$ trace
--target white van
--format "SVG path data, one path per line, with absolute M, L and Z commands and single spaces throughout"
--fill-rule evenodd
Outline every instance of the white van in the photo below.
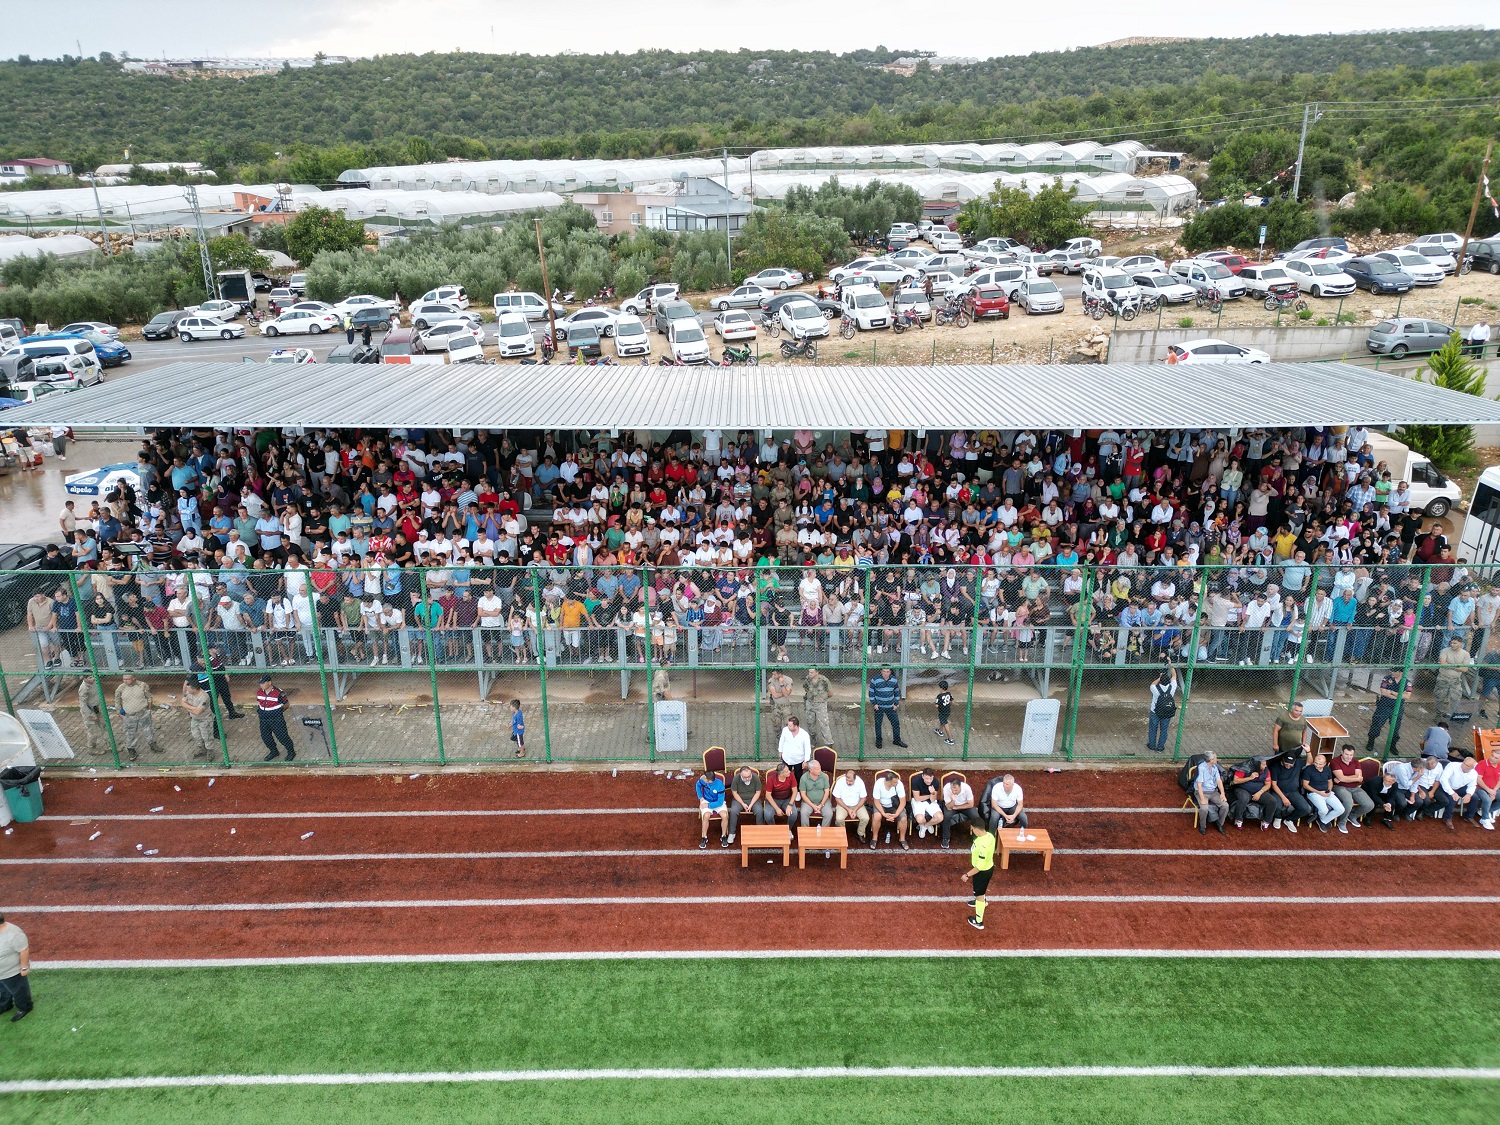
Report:
M 1462 501 L 1463 495 L 1459 487 L 1450 480 L 1425 456 L 1412 450 L 1384 432 L 1371 431 L 1367 439 L 1378 466 L 1383 463 L 1391 471 L 1391 482 L 1393 486 L 1403 480 L 1407 481 L 1410 489 L 1410 508 L 1412 512 L 1434 518 L 1440 518 L 1448 513 L 1454 505 Z
M 38 335 L 24 338 L 9 350 L 16 350 L 35 359 L 69 356 L 79 357 L 94 368 L 102 370 L 92 343 L 88 339 L 69 335 Z
M 418 300 L 423 301 L 438 302 L 452 305 L 462 310 L 466 310 L 469 306 L 469 298 L 464 287 L 459 285 L 443 285 L 430 290 Z
M 497 330 L 496 341 L 498 353 L 502 358 L 535 355 L 536 345 L 530 325 L 525 316 L 518 312 L 506 312 L 497 317 Z
M 497 317 L 503 313 L 514 312 L 521 314 L 530 321 L 547 319 L 548 305 L 540 295 L 527 291 L 516 291 L 495 294 L 493 300 L 494 307 Z M 556 317 L 567 316 L 567 309 L 560 305 L 553 305 L 553 312 Z
M 58 355 L 35 358 L 31 376 L 34 381 L 50 384 L 60 389 L 73 389 L 102 383 L 105 377 L 102 368 L 96 363 L 91 363 L 84 357 L 76 355 Z
M 852 318 L 859 330 L 871 330 L 890 327 L 893 315 L 880 289 L 858 288 L 853 290 L 845 290 L 842 300 L 844 313 Z

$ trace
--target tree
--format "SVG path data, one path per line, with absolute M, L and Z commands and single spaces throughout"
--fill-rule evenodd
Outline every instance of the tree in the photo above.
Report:
M 1474 464 L 1474 432 L 1472 426 L 1450 425 L 1412 425 L 1401 429 L 1396 436 L 1405 444 L 1428 457 L 1441 468 L 1450 470 Z M 1443 347 L 1429 357 L 1427 367 L 1432 385 L 1459 392 L 1483 397 L 1485 388 L 1485 370 L 1464 353 L 1461 338 L 1456 332 Z
M 817 277 L 831 260 L 844 257 L 849 248 L 849 237 L 840 220 L 821 217 L 806 211 L 792 213 L 778 208 L 757 211 L 747 220 L 735 248 L 734 275 L 741 277 L 775 266 L 796 269 Z
M 961 210 L 957 219 L 958 229 L 973 241 L 995 236 L 1013 237 L 1032 247 L 1055 247 L 1087 232 L 1081 218 L 1087 208 L 1075 201 L 1076 189 L 1064 186 L 1056 179 L 1033 196 L 1021 188 L 1002 186 L 999 182 L 986 199 L 969 201 Z
M 269 260 L 252 245 L 248 237 L 242 234 L 232 234 L 209 239 L 208 244 L 210 258 L 216 270 L 245 269 L 256 271 L 264 270 L 269 264 Z
M 299 212 L 286 227 L 287 252 L 305 267 L 320 253 L 363 248 L 365 241 L 364 223 L 347 219 L 337 212 L 311 205 Z

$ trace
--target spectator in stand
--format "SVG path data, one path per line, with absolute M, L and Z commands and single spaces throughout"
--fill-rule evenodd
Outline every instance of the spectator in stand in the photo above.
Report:
M 1380 782 L 1375 801 L 1376 808 L 1381 814 L 1381 822 L 1387 829 L 1394 830 L 1396 820 L 1405 817 L 1412 805 L 1416 779 L 1415 772 L 1410 764 L 1400 759 L 1393 759 L 1382 766 Z
M 862 843 L 866 838 L 870 821 L 867 790 L 864 782 L 853 768 L 845 770 L 833 787 L 834 812 L 835 824 L 841 827 L 852 819 L 856 825 L 856 834 Z
M 1256 807 L 1262 831 L 1269 830 L 1280 805 L 1273 788 L 1271 774 L 1265 757 L 1253 757 L 1233 771 L 1230 801 L 1230 812 L 1236 829 L 1242 829 L 1251 806 Z
M 1408 813 L 1408 820 L 1414 820 L 1429 813 L 1438 816 L 1441 812 L 1438 796 L 1440 791 L 1444 764 L 1431 755 L 1425 755 L 1421 758 L 1413 780 L 1413 793 L 1411 807 Z
M 925 838 L 929 833 L 936 835 L 940 824 L 944 822 L 940 793 L 934 769 L 930 766 L 924 766 L 912 780 L 910 797 L 911 803 L 911 817 L 916 826 L 918 839 Z
M 974 793 L 963 775 L 955 773 L 945 778 L 942 788 L 943 819 L 941 823 L 940 845 L 944 850 L 950 847 L 952 827 L 956 824 L 967 824 L 976 834 L 986 823 L 977 806 Z

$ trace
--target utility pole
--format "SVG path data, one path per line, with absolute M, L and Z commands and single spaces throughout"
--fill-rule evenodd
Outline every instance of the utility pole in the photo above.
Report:
M 104 255 L 108 256 L 111 252 L 107 229 L 97 186 L 96 177 L 91 175 L 90 181 L 95 201 L 101 239 L 101 249 Z
M 190 185 L 185 188 L 185 194 L 195 217 L 200 255 L 200 262 L 204 279 L 205 289 L 209 298 L 217 299 L 219 295 L 216 279 L 209 254 L 198 197 L 195 186 Z
M 1477 179 L 1475 191 L 1470 214 L 1465 233 L 1456 261 L 1456 270 L 1461 271 L 1474 225 L 1495 141 L 1491 138 L 1487 145 L 1479 177 Z
M 1315 124 L 1324 115 L 1317 107 L 1317 102 L 1304 105 L 1304 116 L 1299 143 L 1292 196 L 1293 202 L 1298 198 L 1300 187 L 1306 139 L 1310 124 Z
M 726 238 L 726 266 L 732 279 L 731 215 L 727 211 L 724 217 Z M 729 158 L 726 146 L 723 150 L 723 159 L 725 179 L 724 184 L 727 193 L 732 195 L 729 178 Z
M 541 218 L 536 218 L 534 222 L 539 259 L 542 275 L 549 328 L 554 349 L 558 347 L 555 313 L 553 306 L 552 292 L 548 278 L 541 228 Z

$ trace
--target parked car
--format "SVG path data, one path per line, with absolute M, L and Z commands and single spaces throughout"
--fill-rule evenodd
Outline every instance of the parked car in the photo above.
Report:
M 452 305 L 462 310 L 468 309 L 470 302 L 464 286 L 453 284 L 448 284 L 436 287 L 423 294 L 419 301 L 428 302 L 437 302 Z
M 1487 239 L 1474 241 L 1469 244 L 1468 253 L 1473 257 L 1473 269 L 1478 270 L 1487 270 L 1491 275 L 1500 274 L 1500 236 L 1493 236 Z
M 1014 302 L 1018 307 L 1024 308 L 1029 315 L 1062 312 L 1065 304 L 1063 295 L 1055 282 L 1045 278 L 1034 278 L 1023 281 L 1017 290 Z
M 599 358 L 602 354 L 601 339 L 597 325 L 590 323 L 579 323 L 561 333 L 561 338 L 565 342 L 567 358 L 574 359 L 581 355 L 585 358 Z
M 821 309 L 813 301 L 805 299 L 800 301 L 790 301 L 780 306 L 776 315 L 784 332 L 794 339 L 825 337 L 829 334 L 828 320 Z M 861 290 L 861 292 L 872 292 L 872 290 Z
M 1223 299 L 1234 299 L 1245 296 L 1246 287 L 1231 271 L 1226 265 L 1216 261 L 1196 259 L 1174 261 L 1170 267 L 1170 273 L 1198 291 L 1216 289 Z
M 735 309 L 721 311 L 714 319 L 713 324 L 714 329 L 723 341 L 729 341 L 755 338 L 757 331 L 756 320 L 746 311 Z
M 275 283 L 272 278 L 261 272 L 252 272 L 251 276 L 254 287 L 257 292 L 268 292 L 275 287 Z
M 1456 329 L 1441 322 L 1417 318 L 1402 317 L 1383 320 L 1372 327 L 1367 338 L 1367 349 L 1374 354 L 1388 354 L 1398 359 L 1411 352 L 1433 352 L 1446 345 Z
M 1033 276 L 1029 266 L 1019 264 L 983 269 L 964 279 L 955 291 L 961 295 L 983 286 L 998 286 L 1004 290 L 1008 298 L 1013 301 L 1023 283 Z
M 188 306 L 186 311 L 202 316 L 213 317 L 220 320 L 229 321 L 237 319 L 243 311 L 243 306 L 240 302 L 224 300 L 211 300 L 195 306 Z
M 1264 351 L 1245 348 L 1213 338 L 1205 338 L 1169 345 L 1168 350 L 1168 363 L 1191 364 L 1228 363 L 1270 363 L 1270 356 Z
M 1088 252 L 1083 250 L 1063 250 L 1059 249 L 1048 252 L 1047 256 L 1053 260 L 1056 269 L 1066 274 L 1078 274 L 1087 266 L 1091 258 Z
M 102 383 L 106 379 L 100 365 L 90 363 L 80 356 L 45 356 L 34 359 L 30 375 L 32 381 L 49 384 L 59 389 L 70 390 Z
M 1401 250 L 1378 252 L 1375 257 L 1391 263 L 1411 278 L 1415 286 L 1422 287 L 1436 286 L 1442 282 L 1446 275 L 1442 268 L 1433 263 L 1423 255 L 1411 251 Z
M 394 301 L 367 294 L 361 294 L 348 297 L 333 305 L 333 310 L 341 315 L 348 314 L 352 316 L 362 311 L 373 309 L 383 310 L 387 312 L 394 307 Z
M 867 268 L 875 263 L 878 259 L 868 256 L 858 257 L 847 264 L 830 269 L 828 276 L 832 280 L 840 283 L 847 277 L 851 275 L 864 272 Z
M 462 335 L 475 340 L 482 344 L 484 340 L 484 330 L 465 318 L 456 318 L 431 324 L 425 329 L 419 329 L 417 339 L 418 350 L 425 353 L 442 352 L 447 350 L 448 341 L 455 336 Z
M 379 346 L 382 361 L 412 356 L 415 351 L 416 334 L 415 329 L 396 327 L 390 330 L 382 340 Z
M 1167 268 L 1166 263 L 1156 255 L 1141 254 L 1124 257 L 1116 263 L 1119 269 L 1130 274 L 1140 274 L 1158 272 L 1165 273 Z
M 893 316 L 903 317 L 910 313 L 915 314 L 920 320 L 930 321 L 933 315 L 931 303 L 929 302 L 923 289 L 914 287 L 906 287 L 897 290 L 892 297 Z
M 1455 256 L 1456 250 L 1451 251 L 1442 243 L 1437 241 L 1425 242 L 1419 240 L 1397 248 L 1398 250 L 1419 254 L 1443 271 L 1446 276 L 1456 273 L 1457 263 Z
M 306 288 L 306 272 L 297 272 L 291 274 L 287 280 L 287 288 L 297 295 L 305 294 Z
M 493 298 L 493 306 L 497 316 L 506 312 L 518 312 L 530 321 L 547 319 L 549 303 L 554 317 L 565 317 L 568 311 L 561 303 L 545 301 L 540 295 L 530 291 L 514 291 L 495 294 Z M 634 308 L 625 311 L 640 311 Z
M 933 256 L 933 251 L 927 248 L 911 246 L 897 251 L 887 256 L 889 260 L 900 265 L 919 269 L 921 265 Z
M 1263 298 L 1269 295 L 1274 288 L 1279 292 L 1284 291 L 1289 287 L 1297 284 L 1297 280 L 1279 263 L 1249 264 L 1240 270 L 1238 276 L 1252 296 Z
M 70 333 L 86 340 L 93 344 L 96 357 L 102 367 L 107 368 L 123 365 L 133 357 L 126 345 L 99 332 L 90 330 Z
M 91 321 L 84 321 L 80 322 L 73 322 L 55 330 L 58 334 L 83 333 L 90 331 L 98 332 L 113 340 L 118 340 L 120 335 L 119 328 L 105 322 Z
M 681 363 L 692 364 L 707 364 L 710 360 L 710 350 L 707 338 L 698 322 L 679 319 L 671 323 L 667 336 L 667 347 L 671 357 Z M 820 316 L 818 320 L 826 326 L 826 322 Z
M 503 358 L 534 355 L 536 351 L 536 343 L 530 324 L 522 313 L 516 312 L 506 312 L 497 317 L 496 332 L 496 345 L 499 356 Z
M 877 289 L 863 287 L 844 291 L 842 298 L 843 309 L 854 321 L 858 330 L 870 330 L 888 328 L 892 322 L 892 313 L 882 293 Z
M 1291 249 L 1295 252 L 1300 251 L 1326 249 L 1348 250 L 1348 244 L 1344 238 L 1336 236 L 1325 236 L 1301 240 Z
M 1102 242 L 1098 239 L 1086 236 L 1082 236 L 1067 240 L 1060 249 L 1066 252 L 1080 251 L 1091 257 L 1098 257 L 1102 252 Z
M 316 358 L 311 348 L 302 347 L 294 349 L 276 349 L 267 356 L 265 362 L 269 364 L 307 365 L 317 363 Z
M 150 340 L 167 339 L 177 335 L 176 328 L 177 323 L 187 314 L 185 310 L 170 310 L 158 314 L 149 321 L 142 329 L 142 334 L 145 339 Z
M 650 342 L 646 327 L 639 317 L 632 314 L 623 314 L 617 319 L 614 330 L 614 344 L 616 356 L 622 358 L 633 356 L 647 356 L 650 351 Z
M 328 313 L 337 315 L 341 326 L 343 318 L 337 314 L 331 305 L 325 302 L 310 300 L 298 300 L 282 311 L 298 311 L 318 313 Z
M 1131 279 L 1144 295 L 1153 293 L 1161 298 L 1164 304 L 1181 304 L 1193 301 L 1196 295 L 1196 289 L 1170 274 L 1162 271 L 1153 270 L 1134 274 Z
M 681 293 L 677 285 L 668 283 L 656 283 L 645 287 L 636 294 L 623 300 L 619 306 L 621 311 L 641 317 L 648 313 L 648 297 L 650 311 L 668 301 L 676 301 Z
M 918 233 L 918 225 L 908 222 L 894 222 L 888 232 L 887 239 L 894 237 L 903 237 L 909 240 L 916 237 Z
M 997 285 L 984 285 L 973 290 L 971 296 L 971 304 L 974 318 L 996 317 L 1003 320 L 1009 317 L 1011 303 L 1005 290 Z
M 456 334 L 448 337 L 444 346 L 446 363 L 451 364 L 465 363 L 470 364 L 486 362 L 482 343 L 468 335 Z
M 935 228 L 929 235 L 929 242 L 938 252 L 961 252 L 963 248 L 963 238 L 959 232 L 942 228 Z
M 653 326 L 658 333 L 667 334 L 669 323 L 675 320 L 691 320 L 697 323 L 697 313 L 690 304 L 685 301 L 675 299 L 662 302 L 656 305 L 653 321 Z
M 331 312 L 315 312 L 303 310 L 290 310 L 271 320 L 260 324 L 260 333 L 268 337 L 297 334 L 320 334 L 326 331 L 337 330 L 341 325 L 341 320 L 338 315 Z
M 481 319 L 478 313 L 459 308 L 458 306 L 441 302 L 414 302 L 410 309 L 412 326 L 420 332 L 432 325 L 446 320 L 461 319 L 474 324 L 480 323 Z
M 1117 301 L 1140 296 L 1141 291 L 1128 274 L 1114 270 L 1086 270 L 1083 275 L 1081 296 Z
M 1245 266 L 1253 264 L 1251 260 L 1239 254 L 1226 251 L 1209 251 L 1198 255 L 1199 259 L 1218 262 L 1229 269 L 1231 273 L 1238 275 Z
M 380 351 L 376 346 L 359 343 L 343 344 L 336 347 L 322 361 L 330 364 L 362 364 L 379 363 L 381 359 Z
M 799 271 L 777 267 L 771 267 L 744 279 L 746 284 L 753 284 L 769 289 L 784 290 L 794 285 L 801 284 L 804 280 L 803 274 Z
M 1368 290 L 1372 295 L 1402 294 L 1411 291 L 1414 280 L 1391 261 L 1373 255 L 1350 259 L 1343 267 L 1344 272 L 1353 278 L 1357 287 Z
M 961 274 L 946 270 L 941 270 L 927 274 L 923 280 L 924 292 L 926 282 L 930 281 L 935 294 L 940 294 L 945 297 L 953 295 L 962 295 L 974 287 L 972 283 Z
M 275 287 L 270 290 L 267 296 L 268 306 L 274 306 L 280 309 L 284 309 L 292 304 L 296 300 L 298 295 L 288 287 Z
M 394 313 L 391 309 L 371 306 L 355 311 L 351 316 L 352 325 L 357 330 L 361 329 L 367 325 L 373 330 L 389 330 L 392 326 Z
M 24 380 L 6 385 L 3 390 L 3 397 L 11 399 L 21 405 L 33 405 L 45 395 L 64 392 L 69 389 L 55 384 L 33 380 Z
M 730 293 L 718 296 L 712 299 L 711 306 L 718 311 L 734 308 L 761 308 L 774 294 L 775 290 L 761 285 L 747 282 L 733 289 Z M 788 288 L 784 284 L 781 289 Z
M 213 317 L 192 315 L 181 318 L 176 325 L 177 337 L 184 342 L 207 339 L 226 339 L 243 338 L 246 334 L 246 327 L 241 324 L 230 324 Z M 276 333 L 265 333 L 270 336 Z
M 1346 250 L 1335 247 L 1323 247 L 1297 251 L 1293 251 L 1283 254 L 1278 254 L 1277 259 L 1283 261 L 1297 260 L 1318 261 L 1324 261 L 1335 264 L 1341 264 L 1350 260 L 1355 256 Z
M 557 323 L 560 332 L 565 332 L 567 328 L 577 324 L 590 324 L 597 328 L 601 336 L 607 338 L 612 334 L 619 315 L 617 311 L 611 308 L 600 306 L 579 308 Z
M 1421 235 L 1415 241 L 1419 243 L 1433 243 L 1441 245 L 1450 253 L 1454 253 L 1462 246 L 1463 237 L 1455 233 L 1449 232 L 1440 232 Z
M 1339 297 L 1347 295 L 1355 291 L 1355 280 L 1334 263 L 1317 259 L 1282 259 L 1281 263 L 1291 277 L 1298 281 L 1300 291 L 1315 297 Z
M 942 271 L 947 271 L 961 277 L 971 272 L 970 261 L 964 254 L 953 252 L 945 252 L 932 255 L 918 266 L 917 270 L 921 275 L 930 276 Z
M 898 264 L 884 259 L 871 262 L 860 271 L 880 284 L 904 285 L 916 278 L 918 271 L 911 267 Z

